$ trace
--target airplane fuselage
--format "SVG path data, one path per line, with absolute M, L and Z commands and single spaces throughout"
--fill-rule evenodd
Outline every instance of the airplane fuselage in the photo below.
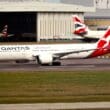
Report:
M 72 58 L 85 58 L 89 56 L 93 51 L 96 47 L 96 45 L 95 44 L 91 45 L 93 44 L 51 44 L 49 45 L 8 45 L 2 46 L 1 44 L 0 49 L 0 60 L 19 60 L 24 59 L 31 60 L 35 60 L 35 57 L 33 56 L 41 56 L 39 55 L 43 56 L 43 55 L 48 57 L 48 55 L 52 56 L 53 58 L 55 54 L 56 55 L 60 53 L 65 53 L 72 52 L 73 53 L 62 56 L 61 59 Z M 86 48 L 87 50 L 91 49 L 91 51 L 84 52 L 80 52 L 80 51 L 85 50 Z M 74 51 L 75 51 L 76 51 L 75 54 Z
M 101 35 L 104 35 L 105 31 L 94 31 L 90 30 L 86 33 L 88 34 L 84 34 L 83 37 L 94 39 L 99 39 L 103 36 Z

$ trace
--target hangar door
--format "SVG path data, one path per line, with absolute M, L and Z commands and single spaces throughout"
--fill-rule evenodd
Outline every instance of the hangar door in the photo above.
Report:
M 25 40 L 27 39 L 22 37 L 26 37 L 28 36 L 28 34 L 32 33 L 35 35 L 31 37 L 36 37 L 36 13 L 32 13 L 26 12 L 27 13 L 23 12 L 7 12 L 5 13 L 0 13 L 0 30 L 2 30 L 4 25 L 8 25 L 8 33 L 10 34 L 14 34 L 14 37 L 21 41 L 24 40 Z M 27 35 L 27 36 L 23 36 L 26 35 Z
M 40 39 L 38 40 L 43 39 L 72 39 L 73 35 L 72 33 L 74 28 L 73 24 L 72 17 L 73 14 L 77 14 L 78 16 L 78 13 L 59 13 L 53 12 L 55 13 L 49 12 L 51 13 L 38 13 L 38 28 L 37 26 L 38 32 L 38 36 L 36 36 Z M 79 17 L 80 15 L 82 18 L 83 14 L 84 13 L 79 13 Z

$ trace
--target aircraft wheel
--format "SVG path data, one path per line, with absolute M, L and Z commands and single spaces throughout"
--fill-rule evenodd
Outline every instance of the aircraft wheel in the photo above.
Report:
M 51 65 L 56 66 L 60 66 L 61 64 L 61 62 L 53 62 L 53 64 Z

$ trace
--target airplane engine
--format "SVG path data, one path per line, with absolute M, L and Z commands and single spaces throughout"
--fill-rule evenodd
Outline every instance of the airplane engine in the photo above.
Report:
M 41 54 L 43 55 L 39 55 L 37 58 L 37 62 L 42 65 L 60 65 L 62 64 L 58 61 L 54 61 L 54 59 L 52 55 L 50 54 Z
M 38 63 L 42 65 L 49 64 L 47 65 L 52 65 L 53 60 L 53 56 L 49 54 L 41 54 L 43 55 L 39 55 L 37 58 Z

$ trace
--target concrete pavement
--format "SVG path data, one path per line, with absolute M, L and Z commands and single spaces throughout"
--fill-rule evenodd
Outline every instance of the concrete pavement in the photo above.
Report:
M 69 109 L 73 109 L 71 110 L 78 109 L 83 109 L 81 110 L 88 109 L 110 109 L 110 102 L 87 102 L 89 103 L 84 102 L 81 102 L 77 103 L 44 103 L 30 104 L 0 104 L 0 110 L 61 110 L 66 109 L 64 110 Z

